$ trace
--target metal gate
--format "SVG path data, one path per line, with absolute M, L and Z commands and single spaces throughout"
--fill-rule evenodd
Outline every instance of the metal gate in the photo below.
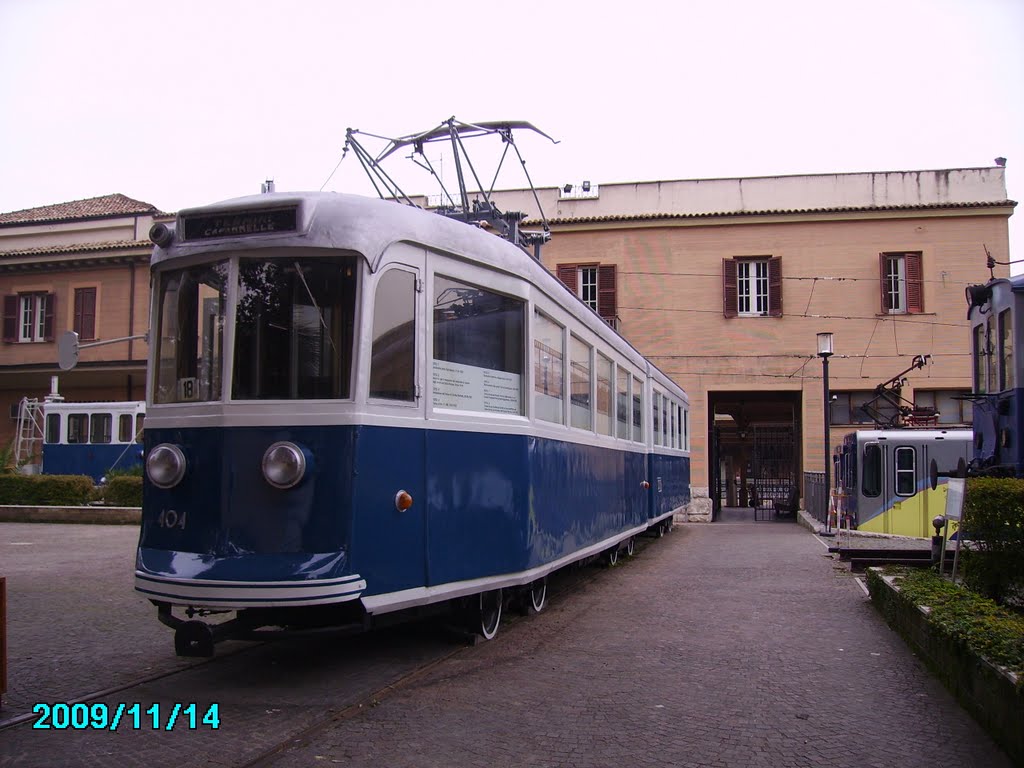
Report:
M 795 513 L 799 495 L 799 484 L 797 479 L 795 429 L 791 426 L 754 427 L 753 448 L 751 466 L 752 473 L 750 484 L 754 490 L 751 503 L 754 508 L 756 521 L 774 520 Z
M 711 432 L 711 448 L 709 461 L 710 465 L 711 479 L 709 491 L 712 501 L 712 522 L 716 522 L 720 519 L 722 506 L 722 497 L 725 491 L 724 484 L 724 478 L 721 471 L 721 459 L 720 452 L 721 432 L 718 427 L 714 427 Z

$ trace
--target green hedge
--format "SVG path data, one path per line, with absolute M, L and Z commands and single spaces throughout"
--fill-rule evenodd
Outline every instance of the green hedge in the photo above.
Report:
M 141 476 L 125 475 L 118 475 L 109 479 L 103 490 L 103 497 L 104 503 L 111 506 L 134 507 L 141 507 L 143 480 Z
M 1024 614 L 997 605 L 994 601 L 973 592 L 963 585 L 957 585 L 928 569 L 898 570 L 886 568 L 886 573 L 896 576 L 900 600 L 918 606 L 927 606 L 931 609 L 927 617 L 927 622 L 940 628 L 944 633 L 962 643 L 977 654 L 1020 675 L 1024 674 Z M 871 581 L 880 578 L 873 569 L 868 576 L 869 588 L 873 594 L 880 585 Z
M 1000 478 L 973 478 L 968 481 L 964 504 L 963 519 L 964 536 L 967 542 L 961 553 L 964 580 L 971 589 L 1000 603 L 1018 601 L 1024 598 L 1024 480 Z
M 87 504 L 92 497 L 93 482 L 90 477 L 82 475 L 35 475 L 1 474 L 0 479 L 0 504 L 38 506 L 79 506 Z

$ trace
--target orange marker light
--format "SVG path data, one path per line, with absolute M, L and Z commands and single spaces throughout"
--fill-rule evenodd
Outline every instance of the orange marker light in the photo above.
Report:
M 650 488 L 650 483 L 645 480 L 641 482 L 641 487 L 646 490 Z
M 395 502 L 396 509 L 401 512 L 408 510 L 413 505 L 413 499 L 411 495 L 404 490 L 400 490 L 396 495 Z

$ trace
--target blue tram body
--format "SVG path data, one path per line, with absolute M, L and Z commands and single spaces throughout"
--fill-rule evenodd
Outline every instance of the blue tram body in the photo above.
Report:
M 1024 316 L 1024 276 L 992 279 L 986 284 L 967 288 L 968 312 L 971 327 L 973 428 L 974 432 L 973 456 L 969 466 L 970 474 L 1015 477 L 1024 477 L 1024 400 L 1024 374 L 1020 352 L 1024 338 L 1024 323 L 1019 322 Z
M 395 203 L 336 194 L 269 194 L 181 212 L 173 230 L 154 232 L 152 336 L 143 510 L 135 586 L 158 606 L 161 620 L 177 629 L 178 653 L 210 653 L 217 628 L 176 618 L 172 605 L 194 612 L 232 611 L 241 628 L 374 622 L 374 617 L 429 605 L 465 606 L 483 636 L 508 595 L 526 593 L 536 602 L 548 573 L 601 553 L 611 557 L 649 528 L 661 533 L 689 498 L 689 415 L 686 394 L 638 353 L 551 274 L 517 247 L 477 228 Z
M 141 465 L 142 452 L 142 433 L 146 403 L 139 401 L 107 402 L 70 402 L 48 399 L 42 406 L 44 421 L 42 456 L 42 472 L 46 474 L 73 475 L 89 475 L 97 484 L 112 470 L 129 470 Z

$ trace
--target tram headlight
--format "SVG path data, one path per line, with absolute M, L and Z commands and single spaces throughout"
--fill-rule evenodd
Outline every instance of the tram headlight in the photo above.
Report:
M 168 443 L 156 445 L 148 454 L 145 463 L 147 475 L 152 483 L 158 487 L 166 489 L 177 485 L 183 477 L 186 469 L 186 461 L 183 453 L 179 447 Z
M 307 465 L 305 454 L 298 446 L 290 442 L 284 441 L 275 443 L 268 448 L 264 454 L 262 462 L 262 469 L 265 479 L 274 487 L 284 489 L 293 487 L 301 481 L 306 471 Z

